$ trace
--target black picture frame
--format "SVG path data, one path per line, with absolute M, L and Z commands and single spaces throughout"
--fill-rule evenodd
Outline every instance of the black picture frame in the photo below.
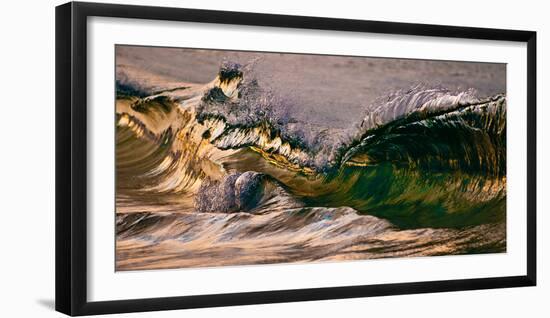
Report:
M 536 32 L 511 30 L 356 20 L 189 9 L 72 2 L 56 7 L 56 222 L 56 291 L 55 302 L 56 310 L 69 315 L 83 315 L 164 310 L 332 299 L 499 288 L 536 285 Z M 93 16 L 156 20 L 182 21 L 224 24 L 344 31 L 421 36 L 510 41 L 527 43 L 527 213 L 527 275 L 517 276 L 355 286 L 187 296 L 91 302 L 87 301 L 87 137 L 87 55 L 87 18 Z

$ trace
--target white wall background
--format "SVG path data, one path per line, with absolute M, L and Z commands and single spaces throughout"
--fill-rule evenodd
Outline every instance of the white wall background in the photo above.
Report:
M 11 1 L 4 4 L 1 15 L 0 79 L 2 91 L 0 106 L 0 243 L 0 317 L 63 317 L 53 310 L 54 298 L 54 7 L 63 1 Z M 410 22 L 534 30 L 538 32 L 538 203 L 539 283 L 538 287 L 416 295 L 295 303 L 120 315 L 115 317 L 240 317 L 329 317 L 349 315 L 428 317 L 543 317 L 549 315 L 550 276 L 548 269 L 550 235 L 544 229 L 550 226 L 550 219 L 546 213 L 549 207 L 550 168 L 544 164 L 550 160 L 547 138 L 550 138 L 550 125 L 543 120 L 550 117 L 550 98 L 543 88 L 550 86 L 550 67 L 546 57 L 550 56 L 550 26 L 544 1 L 516 1 L 512 2 L 464 0 L 444 3 L 440 1 L 363 1 L 345 0 L 337 1 L 287 0 L 255 1 L 251 0 L 125 1 L 109 0 L 118 3 L 142 4 L 211 9 Z

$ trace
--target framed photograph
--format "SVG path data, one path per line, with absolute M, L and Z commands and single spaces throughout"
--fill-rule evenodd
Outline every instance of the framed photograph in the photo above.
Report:
M 525 31 L 186 9 L 72 2 L 56 7 L 56 310 L 71 315 L 84 315 L 451 291 L 528 286 L 536 285 L 536 126 L 536 32 Z

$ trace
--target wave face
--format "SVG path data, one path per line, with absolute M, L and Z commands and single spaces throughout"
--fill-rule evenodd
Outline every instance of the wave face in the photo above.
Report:
M 401 256 L 502 252 L 506 245 L 506 96 L 500 95 L 479 99 L 473 91 L 452 92 L 440 87 L 419 86 L 390 94 L 369 107 L 361 121 L 349 129 L 333 129 L 296 121 L 289 116 L 287 101 L 263 87 L 238 64 L 226 63 L 221 68 L 215 80 L 205 85 L 191 85 L 147 93 L 126 83 L 118 83 L 116 137 L 117 203 L 117 255 L 117 270 L 341 259 L 358 259 Z M 133 253 L 144 248 L 157 257 L 140 258 Z M 170 245 L 178 252 L 169 260 L 161 256 Z M 255 246 L 266 246 L 260 252 Z

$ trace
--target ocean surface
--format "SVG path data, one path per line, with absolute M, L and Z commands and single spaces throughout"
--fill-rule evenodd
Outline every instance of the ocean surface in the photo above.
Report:
M 300 262 L 355 260 L 375 258 L 492 253 L 506 252 L 506 70 L 503 64 L 370 58 L 120 46 L 116 48 L 116 270 L 132 270 Z

